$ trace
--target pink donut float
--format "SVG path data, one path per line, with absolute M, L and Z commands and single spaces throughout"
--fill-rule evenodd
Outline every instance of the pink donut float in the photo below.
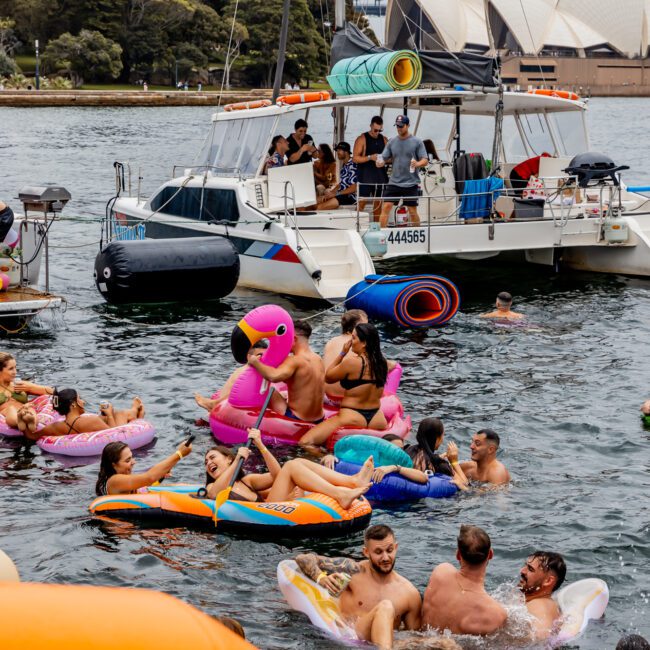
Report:
M 44 451 L 55 454 L 80 457 L 101 455 L 104 448 L 108 443 L 118 441 L 128 444 L 131 449 L 137 449 L 151 443 L 155 437 L 155 430 L 152 424 L 143 419 L 136 419 L 124 425 L 90 433 L 83 433 L 60 436 L 46 436 L 38 439 L 36 444 Z
M 40 430 L 51 423 L 64 420 L 65 418 L 53 409 L 49 395 L 43 395 L 34 399 L 29 402 L 38 415 L 39 422 L 36 430 Z M 0 434 L 6 436 L 12 437 L 23 436 L 22 432 L 17 429 L 8 426 L 4 416 L 0 414 Z
M 209 421 L 213 435 L 222 442 L 233 444 L 245 442 L 247 438 L 247 429 L 255 424 L 269 388 L 268 384 L 255 369 L 249 366 L 236 380 L 227 399 L 216 406 L 210 414 Z M 261 358 L 262 363 L 275 367 L 279 366 L 290 352 L 293 342 L 294 331 L 292 319 L 286 311 L 277 305 L 264 305 L 249 312 L 234 329 L 231 342 L 236 360 L 245 364 L 246 353 L 252 344 L 263 338 L 269 339 L 269 346 Z M 381 408 L 388 422 L 388 426 L 385 430 L 362 429 L 354 427 L 343 427 L 335 432 L 327 442 L 331 448 L 339 438 L 349 435 L 361 434 L 381 437 L 391 432 L 405 439 L 411 428 L 410 416 L 404 417 L 403 407 L 396 393 L 403 369 L 398 364 L 389 375 L 384 395 L 381 401 Z M 263 438 L 268 444 L 279 443 L 297 444 L 301 437 L 312 428 L 315 424 L 289 418 L 267 409 L 260 426 Z M 325 418 L 335 415 L 339 409 L 330 404 L 324 404 Z

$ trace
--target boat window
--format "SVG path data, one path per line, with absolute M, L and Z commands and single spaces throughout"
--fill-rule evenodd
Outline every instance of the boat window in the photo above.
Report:
M 182 187 L 166 186 L 152 199 L 150 205 L 152 210 L 165 214 L 201 221 L 218 221 L 237 222 L 239 218 L 238 206 L 234 190 L 196 187 Z M 203 191 L 203 204 L 200 200 Z
M 418 127 L 417 136 L 423 140 L 430 139 L 432 140 L 439 156 L 443 159 L 448 159 L 447 145 L 451 131 L 454 125 L 455 117 L 452 113 L 424 110 Z
M 545 152 L 552 154 L 557 153 L 544 115 L 539 113 L 533 113 L 531 114 L 518 114 L 519 119 L 525 139 L 534 156 L 540 155 Z
M 309 125 L 308 132 L 313 137 L 315 146 L 319 146 L 323 142 L 332 146 L 334 137 L 333 132 L 333 126 L 332 107 L 317 107 L 318 105 L 314 103 L 314 107 L 310 108 L 307 120 Z M 346 138 L 352 147 L 355 139 L 354 130 L 348 136 L 346 133 Z M 283 135 L 288 135 L 293 132 L 293 122 L 292 122 L 287 133 Z
M 273 135 L 271 131 L 275 122 L 275 116 L 245 120 L 248 124 L 244 140 L 241 144 L 241 156 L 237 164 L 243 176 L 254 176 L 256 173 L 261 161 L 266 158 L 268 152 L 268 148 Z
M 461 114 L 460 121 L 460 139 L 461 149 L 468 153 L 482 153 L 486 161 L 492 159 L 492 151 L 494 135 L 495 120 L 493 116 L 471 115 Z
M 582 112 L 577 111 L 549 113 L 548 117 L 560 141 L 560 146 L 563 150 L 562 153 L 568 156 L 572 156 L 587 151 L 588 147 L 586 140 Z
M 527 153 L 513 115 L 505 115 L 503 118 L 502 137 L 504 154 L 507 162 L 511 163 L 525 160 L 529 157 Z

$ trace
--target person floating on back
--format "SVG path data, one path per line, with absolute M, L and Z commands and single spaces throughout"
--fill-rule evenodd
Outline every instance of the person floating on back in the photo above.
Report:
M 481 318 L 489 318 L 511 320 L 518 320 L 524 318 L 523 314 L 515 312 L 511 310 L 513 299 L 511 294 L 505 291 L 498 294 L 496 300 L 496 310 L 481 315 Z

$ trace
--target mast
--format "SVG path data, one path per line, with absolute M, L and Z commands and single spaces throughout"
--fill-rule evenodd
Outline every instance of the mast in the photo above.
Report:
M 345 116 L 344 107 L 337 107 L 335 110 L 334 123 L 335 121 L 335 144 L 344 140 L 345 138 L 345 123 L 344 125 Z M 345 0 L 335 0 L 335 27 L 336 31 L 344 29 L 345 25 Z
M 290 0 L 283 0 L 283 6 L 282 21 L 281 25 L 279 47 L 273 90 L 272 100 L 274 104 L 279 96 L 284 66 L 288 33 Z

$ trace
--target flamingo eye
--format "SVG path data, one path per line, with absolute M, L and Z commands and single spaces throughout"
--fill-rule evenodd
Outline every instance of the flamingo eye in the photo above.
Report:
M 280 324 L 276 329 L 276 334 L 278 335 L 282 335 L 286 333 L 287 329 L 286 325 L 284 324 Z

